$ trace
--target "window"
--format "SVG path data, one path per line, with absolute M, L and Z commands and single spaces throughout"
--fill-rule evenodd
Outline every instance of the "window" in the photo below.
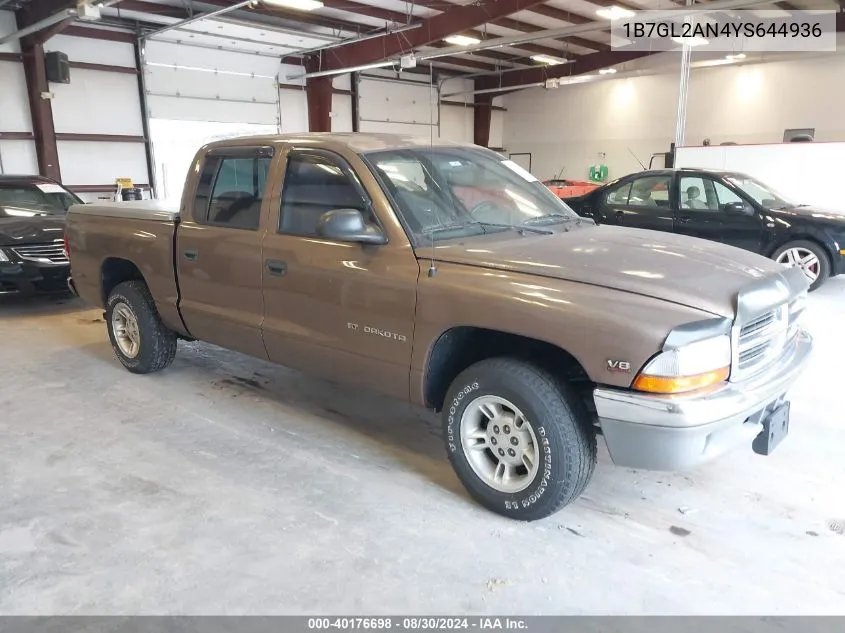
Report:
M 606 194 L 605 204 L 610 205 L 627 205 L 631 189 L 632 183 L 628 183 L 616 188 Z
M 714 188 L 720 210 L 727 204 L 738 202 L 744 202 L 740 196 L 721 183 L 717 181 L 714 184 Z
M 370 212 L 370 205 L 363 193 L 363 189 L 351 169 L 341 164 L 340 160 L 321 153 L 304 153 L 292 152 L 289 157 L 284 181 L 280 225 L 279 229 L 281 233 L 304 236 L 316 236 L 320 217 L 326 212 L 339 209 L 355 209 L 363 213 L 367 221 L 375 223 L 375 219 Z
M 794 206 L 798 206 L 795 202 L 776 192 L 766 185 L 749 177 L 737 174 L 735 175 L 726 177 L 726 181 L 739 189 L 761 206 L 767 209 L 780 209 Z
M 685 177 L 680 178 L 679 191 L 680 205 L 682 209 L 719 211 L 719 203 L 714 188 L 714 182 L 708 178 L 683 176 Z
M 671 179 L 671 175 L 661 175 L 659 176 L 649 176 L 637 179 L 632 182 L 627 206 L 640 207 L 669 208 L 669 191 Z
M 271 158 L 270 156 L 242 155 L 236 156 L 207 156 L 198 182 L 194 204 L 194 221 L 245 229 L 258 229 L 263 195 Z

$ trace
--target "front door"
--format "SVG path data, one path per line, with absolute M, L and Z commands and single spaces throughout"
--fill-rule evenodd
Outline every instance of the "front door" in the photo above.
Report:
M 721 239 L 724 243 L 757 253 L 763 253 L 764 227 L 764 222 L 760 215 L 751 203 L 743 199 L 738 193 L 721 182 L 714 180 L 714 190 L 717 198 L 722 218 Z M 743 210 L 728 210 L 727 205 L 740 202 L 743 206 Z
M 263 251 L 265 267 L 264 285 L 265 319 L 263 327 L 265 344 L 271 360 L 331 379 L 341 379 L 407 400 L 409 392 L 409 378 L 419 266 L 409 242 L 394 235 L 385 245 L 367 245 L 329 240 L 317 235 L 318 221 L 324 212 L 339 209 L 355 209 L 364 214 L 367 222 L 383 231 L 385 223 L 380 221 L 371 199 L 354 170 L 341 156 L 327 151 L 292 149 L 287 156 L 278 223 L 266 235 Z
M 678 204 L 675 223 L 675 232 L 677 233 L 714 241 L 720 241 L 722 234 L 722 218 L 723 214 L 720 210 L 718 200 L 715 192 L 713 180 L 697 175 L 693 176 L 681 175 L 678 179 L 678 189 L 677 196 Z
M 192 207 L 182 209 L 182 221 L 177 229 L 176 256 L 180 294 L 180 311 L 190 334 L 196 338 L 261 358 L 267 358 L 260 331 L 264 309 L 262 289 L 263 260 L 261 254 L 261 243 L 266 229 L 261 222 L 265 183 L 272 159 L 272 148 L 253 147 L 226 147 L 215 150 L 205 156 L 197 181 L 196 194 Z

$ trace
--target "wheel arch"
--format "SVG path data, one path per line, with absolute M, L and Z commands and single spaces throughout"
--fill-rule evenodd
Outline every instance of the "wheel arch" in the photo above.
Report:
M 482 360 L 495 357 L 507 356 L 531 362 L 562 379 L 592 386 L 590 379 L 582 363 L 566 349 L 543 340 L 503 331 L 473 326 L 454 326 L 441 333 L 431 345 L 426 358 L 423 375 L 423 399 L 426 407 L 440 411 L 449 387 L 456 377 L 466 368 Z
M 119 257 L 108 257 L 102 262 L 100 270 L 100 288 L 102 304 L 106 305 L 108 298 L 115 287 L 122 282 L 137 280 L 147 283 L 139 267 L 131 260 Z
M 809 228 L 805 228 L 789 234 L 777 241 L 771 246 L 766 254 L 768 258 L 773 258 L 774 254 L 780 249 L 793 242 L 805 241 L 813 243 L 819 246 L 827 259 L 827 263 L 832 269 L 833 263 L 833 249 L 832 245 L 828 244 L 828 238 L 821 232 L 817 232 Z

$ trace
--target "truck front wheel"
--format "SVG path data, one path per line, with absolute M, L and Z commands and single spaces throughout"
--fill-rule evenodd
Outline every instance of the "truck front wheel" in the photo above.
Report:
M 132 373 L 145 374 L 162 370 L 171 364 L 175 356 L 177 344 L 176 334 L 167 328 L 161 320 L 148 289 L 143 281 L 129 281 L 118 284 L 109 295 L 106 307 L 106 322 L 112 346 L 119 361 Z
M 548 373 L 527 362 L 506 358 L 496 358 L 479 362 L 462 372 L 451 385 L 443 409 L 443 422 L 446 445 L 450 460 L 459 478 L 472 497 L 490 510 L 511 518 L 529 521 L 546 517 L 575 500 L 585 489 L 593 474 L 597 456 L 596 439 L 586 408 L 567 386 Z

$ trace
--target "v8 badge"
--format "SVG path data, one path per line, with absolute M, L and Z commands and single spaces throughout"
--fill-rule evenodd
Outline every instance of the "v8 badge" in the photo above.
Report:
M 621 360 L 607 359 L 607 371 L 614 373 L 630 373 L 631 369 L 630 362 Z

